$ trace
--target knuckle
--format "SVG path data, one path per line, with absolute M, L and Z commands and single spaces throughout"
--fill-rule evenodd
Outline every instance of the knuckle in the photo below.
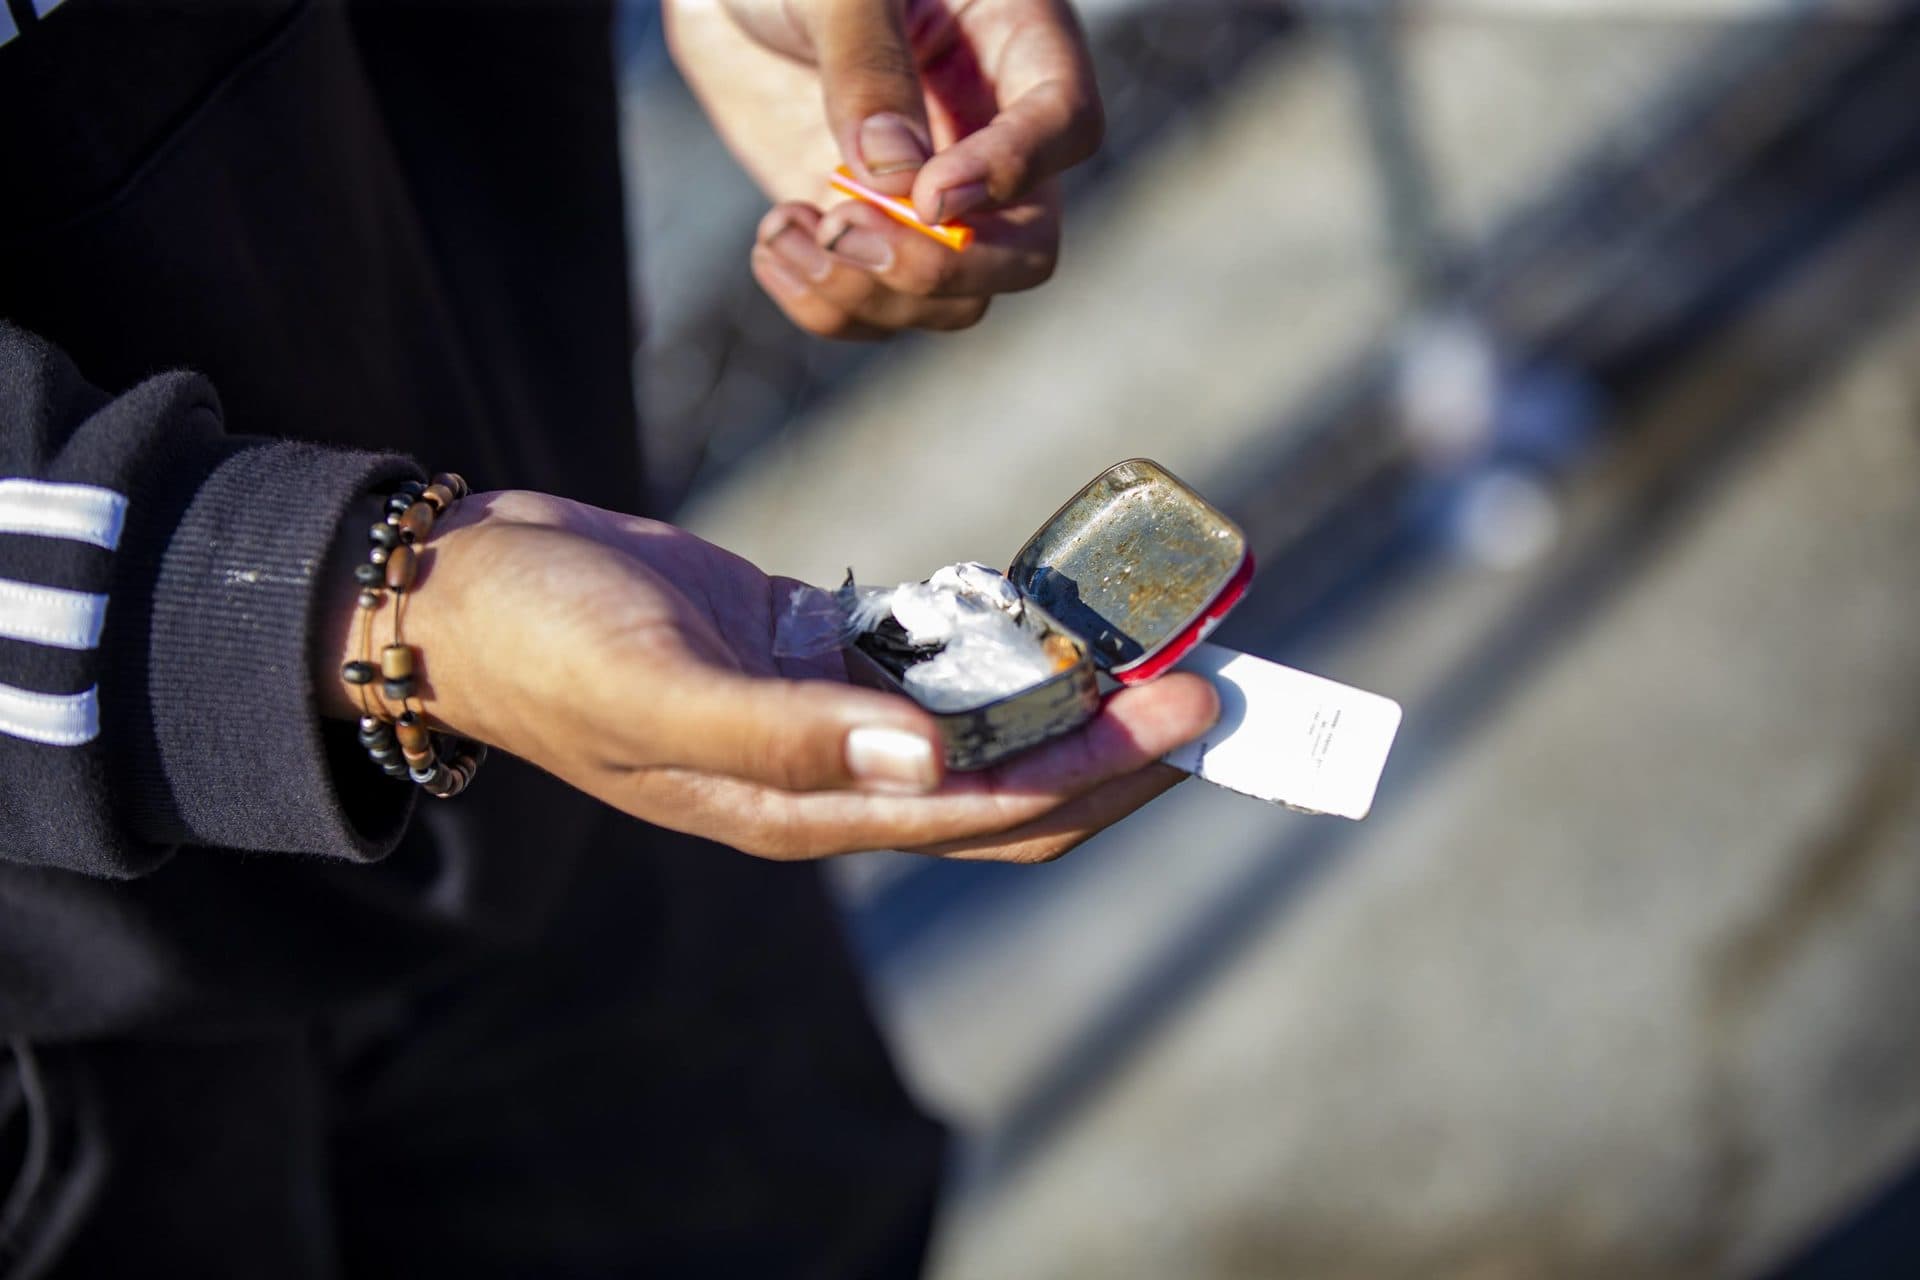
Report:
M 749 780 L 784 787 L 787 763 L 779 748 L 771 740 L 760 738 L 742 745 L 739 761 L 739 776 Z
M 1067 135 L 1070 163 L 1080 163 L 1093 155 L 1104 145 L 1107 129 L 1106 113 L 1103 102 L 1096 93 L 1081 94 L 1071 105 Z
M 984 318 L 991 304 L 988 299 L 968 299 L 964 304 L 953 312 L 951 320 L 946 327 L 954 331 L 965 330 L 978 324 Z
M 782 791 L 795 792 L 810 790 L 819 785 L 823 775 L 809 741 L 803 737 L 778 734 L 765 737 L 751 747 L 750 775 Z M 783 713 L 779 720 L 787 720 Z
M 946 288 L 953 276 L 952 269 L 943 262 L 923 260 L 916 255 L 912 260 L 902 261 L 888 277 L 888 284 L 898 291 L 917 298 L 937 297 Z
M 1007 148 L 988 184 L 989 194 L 999 201 L 1010 201 L 1027 192 L 1039 176 L 1036 172 L 1034 158 L 1024 151 Z
M 962 267 L 957 255 L 943 249 L 938 251 L 939 256 L 918 268 L 924 288 L 920 291 L 924 297 L 951 292 L 959 282 L 962 274 Z
M 848 278 L 838 286 L 832 303 L 841 310 L 841 333 L 856 328 L 879 313 L 893 292 L 873 276 L 862 271 L 847 271 Z
M 832 340 L 839 339 L 845 336 L 854 323 L 849 315 L 837 309 L 824 309 L 801 315 L 792 315 L 799 327 L 817 337 Z
M 812 789 L 817 781 L 814 770 L 803 752 L 792 746 L 775 750 L 769 757 L 764 777 L 774 786 L 782 790 L 796 792 Z
M 869 84 L 876 96 L 884 95 L 902 80 L 917 80 L 918 72 L 914 61 L 904 45 L 890 41 L 862 41 L 846 53 L 844 63 L 837 69 L 843 74 Z
M 811 846 L 811 831 L 798 817 L 791 805 L 770 797 L 751 807 L 751 812 L 743 816 L 739 829 L 729 837 L 729 842 L 740 851 L 758 857 L 774 860 L 794 860 L 815 856 Z

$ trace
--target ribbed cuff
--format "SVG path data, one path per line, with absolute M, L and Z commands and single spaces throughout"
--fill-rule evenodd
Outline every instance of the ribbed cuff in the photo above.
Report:
M 373 769 L 355 743 L 351 724 L 321 721 L 308 659 L 317 606 L 330 587 L 319 580 L 340 521 L 357 496 L 420 474 L 406 458 L 275 442 L 227 441 L 230 452 L 213 466 L 168 538 L 153 575 L 144 676 L 146 721 L 128 763 L 128 820 L 148 839 L 246 850 L 309 853 L 366 861 L 381 858 L 397 843 L 411 806 L 413 788 L 397 786 Z

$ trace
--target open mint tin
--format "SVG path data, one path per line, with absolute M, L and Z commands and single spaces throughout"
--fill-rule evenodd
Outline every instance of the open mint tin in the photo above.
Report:
M 1082 725 L 1099 709 L 1101 674 L 1124 685 L 1146 681 L 1169 669 L 1206 637 L 1246 591 L 1254 569 L 1242 530 L 1186 484 L 1151 460 L 1134 459 L 1111 466 L 1059 509 L 1021 548 L 1007 574 L 1024 601 L 1020 625 L 1041 638 L 1072 645 L 1072 663 L 1038 683 L 964 709 L 935 711 L 950 769 L 979 770 Z M 898 664 L 860 638 L 847 652 L 848 669 L 862 683 L 913 696 L 898 674 Z

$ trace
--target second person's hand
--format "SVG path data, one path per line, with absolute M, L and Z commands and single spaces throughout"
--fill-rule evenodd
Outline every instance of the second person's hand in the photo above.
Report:
M 1096 150 L 1104 124 L 1082 31 L 1066 0 L 669 0 L 664 9 L 674 58 L 736 155 L 775 203 L 759 226 L 751 263 L 757 280 L 796 325 L 824 337 L 873 339 L 904 328 L 958 329 L 978 321 L 995 295 L 1034 287 L 1051 277 L 1060 248 L 1061 210 L 1057 174 Z M 972 247 L 957 254 L 858 202 L 831 203 L 824 175 L 841 162 L 876 189 L 911 200 L 923 220 L 964 219 L 977 233 Z

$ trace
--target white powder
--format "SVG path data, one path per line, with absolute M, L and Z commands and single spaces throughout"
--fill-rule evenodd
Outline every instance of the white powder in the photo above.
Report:
M 929 710 L 950 711 L 972 708 L 1039 683 L 1054 674 L 1055 666 L 1038 639 L 1004 614 L 997 612 L 973 614 L 960 624 L 939 654 L 907 668 L 902 681 Z
M 915 646 L 943 645 L 939 654 L 906 668 L 902 681 L 923 705 L 934 711 L 954 711 L 975 707 L 1042 682 L 1058 669 L 1038 638 L 1018 624 L 1024 605 L 1016 588 L 999 572 L 978 563 L 961 563 L 941 568 L 924 583 L 909 583 L 860 601 L 852 621 L 867 631 L 891 613 Z

